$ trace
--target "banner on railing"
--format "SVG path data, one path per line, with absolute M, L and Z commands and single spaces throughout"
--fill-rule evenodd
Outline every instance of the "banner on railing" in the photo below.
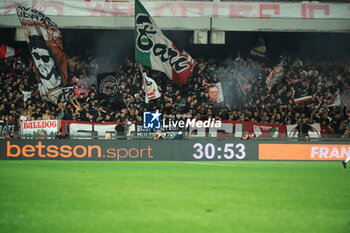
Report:
M 254 122 L 232 121 L 222 121 L 221 126 L 219 127 L 206 127 L 196 128 L 191 126 L 186 130 L 191 137 L 204 137 L 223 138 L 242 137 L 245 131 L 246 132 L 257 137 L 271 138 L 298 137 L 298 132 L 294 134 L 297 125 L 287 125 L 271 124 Z M 91 136 L 104 136 L 108 133 L 115 134 L 117 125 L 124 126 L 124 124 L 117 122 L 110 122 L 102 123 L 65 120 L 46 120 L 41 121 L 21 121 L 21 134 L 40 134 L 47 135 L 57 133 L 62 126 L 67 126 L 62 128 L 63 133 L 69 134 L 71 136 L 77 136 L 83 138 L 91 138 Z M 136 124 L 133 121 L 129 127 L 129 135 L 140 137 L 153 137 L 157 130 L 148 129 L 144 129 L 142 124 Z M 319 138 L 321 134 L 320 124 L 311 124 L 313 131 L 309 131 L 310 138 Z M 169 137 L 177 135 L 177 131 L 175 127 L 169 126 L 165 128 L 161 128 L 161 131 Z M 2 132 L 7 131 L 5 123 L 0 123 L 0 130 Z M 9 124 L 9 129 L 12 133 L 15 129 L 15 124 Z
M 314 123 L 316 124 L 310 124 L 312 130 L 309 131 L 308 134 L 310 138 L 320 138 L 321 136 L 321 128 L 319 123 Z M 290 138 L 298 138 L 298 132 L 297 128 L 298 124 L 295 124 L 291 125 L 287 125 L 287 137 Z
M 346 3 L 330 3 L 308 2 L 246 2 L 242 1 L 236 2 L 219 2 L 173 1 L 153 1 L 149 2 L 142 2 L 151 17 L 180 17 L 184 18 L 191 17 L 211 17 L 215 18 L 219 17 L 236 18 L 273 18 L 310 19 L 350 19 L 350 13 L 349 8 L 350 4 Z M 15 4 L 23 4 L 24 6 L 33 7 L 47 15 L 58 16 L 95 16 L 134 17 L 134 1 L 120 1 L 102 0 L 92 1 L 88 0 L 82 1 L 74 1 L 64 0 L 58 1 L 44 0 L 40 1 L 34 0 L 4 0 L 0 2 L 0 15 L 16 15 Z
M 206 128 L 202 128 L 190 127 L 189 134 L 194 137 L 205 137 L 209 136 L 210 137 L 223 138 L 242 137 L 244 132 L 248 132 L 249 134 L 253 134 L 257 137 L 277 138 L 281 138 L 285 137 L 286 131 L 286 126 L 284 125 L 253 122 L 233 121 L 222 121 L 221 127 L 215 128 L 216 127 Z
M 136 136 L 141 137 L 154 137 L 156 134 L 157 129 L 145 129 L 143 125 L 144 124 L 136 124 L 135 127 L 135 132 Z M 163 127 L 160 129 L 164 135 L 165 134 L 168 137 L 172 137 L 176 135 L 177 133 L 176 128 L 171 126 L 166 128 Z
M 277 138 L 284 138 L 286 135 L 286 126 L 284 125 L 262 123 L 254 122 L 232 121 L 222 121 L 221 127 L 203 127 L 199 128 L 190 126 L 186 131 L 189 133 L 190 137 L 203 137 L 224 138 L 241 137 L 245 131 L 256 136 L 254 137 Z M 116 127 L 123 124 L 119 122 L 114 122 L 98 123 L 66 120 L 67 131 L 63 133 L 69 133 L 70 136 L 77 136 L 82 139 L 87 139 L 92 137 L 90 136 L 95 136 L 104 137 L 107 133 L 111 133 L 114 137 Z M 142 124 L 131 123 L 129 132 L 130 131 L 132 136 L 141 137 L 154 137 L 157 131 L 153 129 L 145 129 Z M 177 127 L 170 126 L 160 128 L 160 130 L 168 137 L 174 137 L 178 132 Z
M 60 125 L 60 121 L 58 120 L 39 120 L 37 121 L 21 121 L 21 134 L 24 135 L 40 135 L 42 136 L 55 134 L 59 131 Z
M 10 133 L 10 132 L 14 133 L 18 130 L 17 125 L 16 123 L 12 123 L 0 122 L 0 134 L 4 134 L 3 135 Z
M 122 123 L 118 122 L 111 122 L 101 123 L 87 122 L 77 121 L 65 120 L 68 130 L 68 132 L 63 132 L 65 133 L 69 133 L 70 136 L 79 136 L 79 138 L 84 139 L 82 138 L 90 139 L 92 135 L 93 136 L 105 136 L 108 132 L 115 136 L 116 128 L 119 125 L 123 125 Z M 135 130 L 135 125 L 133 122 L 130 126 L 130 132 L 134 132 Z

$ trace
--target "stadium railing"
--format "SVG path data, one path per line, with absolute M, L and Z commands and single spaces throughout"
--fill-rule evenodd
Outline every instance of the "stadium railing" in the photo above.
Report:
M 44 139 L 51 140 L 70 139 L 93 140 L 154 140 L 152 136 L 138 136 L 134 135 L 130 136 L 120 136 L 112 135 L 112 139 L 106 139 L 105 135 L 97 135 L 93 133 L 90 135 L 66 135 L 59 137 L 55 134 L 47 134 L 49 135 L 41 134 L 34 134 L 36 133 L 31 134 L 21 135 L 19 131 L 14 131 L 15 139 Z M 212 140 L 210 139 L 217 140 L 241 140 L 241 137 L 234 137 L 236 136 L 222 138 L 220 137 L 214 137 L 209 134 L 206 136 L 195 136 L 185 133 L 182 140 Z M 350 141 L 350 137 L 342 138 L 343 134 L 331 134 L 325 137 L 314 138 L 310 138 L 310 142 L 315 141 Z M 298 141 L 298 138 L 280 137 L 263 137 L 259 136 L 261 137 L 256 137 L 251 140 L 260 141 L 275 141 L 277 140 L 282 141 Z M 0 132 L 0 139 L 10 139 L 7 132 Z M 172 136 L 166 135 L 164 140 L 172 140 Z

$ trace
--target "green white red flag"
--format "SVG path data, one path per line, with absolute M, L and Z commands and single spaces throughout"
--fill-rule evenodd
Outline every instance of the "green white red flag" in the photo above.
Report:
M 185 54 L 178 50 L 174 44 L 166 37 L 163 34 L 142 4 L 137 0 L 135 0 L 135 60 L 143 65 L 151 68 L 151 69 L 163 72 L 167 75 L 169 79 L 173 80 L 181 84 L 185 84 L 188 78 L 192 73 L 195 63 L 188 53 Z

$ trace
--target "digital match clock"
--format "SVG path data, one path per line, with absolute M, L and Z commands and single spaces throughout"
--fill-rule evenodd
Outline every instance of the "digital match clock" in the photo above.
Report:
M 204 145 L 201 143 L 195 143 L 192 147 L 196 149 L 196 153 L 193 154 L 193 157 L 198 160 L 202 159 L 204 157 L 209 160 L 214 159 L 222 159 L 231 160 L 235 158 L 241 160 L 245 158 L 246 154 L 245 149 L 245 145 L 241 143 L 236 144 L 230 143 L 226 143 L 224 144 L 224 148 L 220 147 L 215 147 L 215 145 L 211 143 L 208 143 Z

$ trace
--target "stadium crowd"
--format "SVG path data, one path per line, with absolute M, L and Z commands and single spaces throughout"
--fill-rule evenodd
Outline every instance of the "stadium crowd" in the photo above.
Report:
M 283 58 L 284 70 L 284 76 L 275 83 L 269 91 L 266 85 L 266 79 L 278 61 L 274 64 L 266 59 L 259 61 L 250 57 L 244 59 L 238 56 L 224 59 L 214 58 L 205 59 L 201 58 L 196 59 L 197 64 L 186 85 L 180 85 L 170 80 L 162 73 L 148 70 L 148 75 L 154 79 L 159 86 L 161 97 L 146 104 L 144 98 L 140 66 L 127 57 L 122 64 L 114 64 L 106 58 L 101 60 L 90 57 L 68 56 L 68 70 L 70 85 L 76 88 L 56 105 L 42 100 L 39 93 L 31 59 L 24 53 L 0 60 L 0 121 L 14 123 L 23 120 L 37 120 L 60 119 L 96 122 L 125 122 L 129 121 L 142 122 L 142 113 L 147 110 L 157 110 L 166 115 L 170 115 L 176 118 L 179 114 L 190 116 L 196 119 L 238 120 L 276 124 L 292 124 L 300 122 L 305 117 L 309 123 L 320 123 L 323 137 L 349 137 L 349 128 L 350 112 L 345 105 L 336 104 L 343 92 L 349 91 L 350 83 L 350 64 L 343 61 L 316 61 L 285 57 Z M 104 101 L 99 99 L 96 83 L 96 75 L 108 69 L 114 71 L 118 80 L 119 96 L 111 101 Z M 221 81 L 225 102 L 213 105 L 208 98 L 206 90 L 207 86 Z M 296 104 L 294 99 L 301 96 L 312 96 L 312 101 L 308 103 Z M 244 78 L 239 81 L 238 76 Z

